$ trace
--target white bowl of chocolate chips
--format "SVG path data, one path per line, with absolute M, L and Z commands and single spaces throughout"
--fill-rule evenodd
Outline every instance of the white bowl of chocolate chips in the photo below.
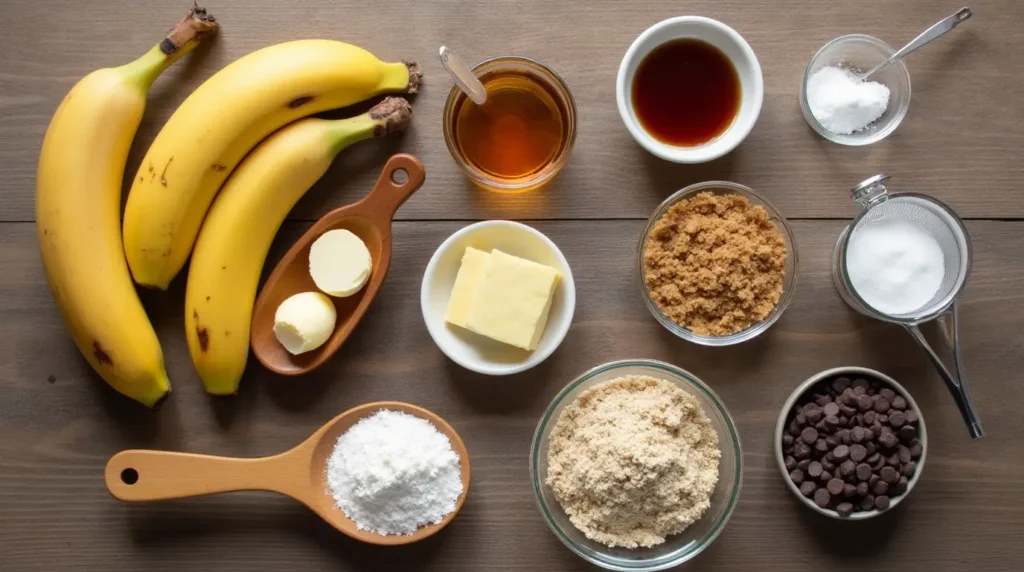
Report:
M 915 401 L 899 383 L 878 371 L 859 367 L 839 367 L 818 373 L 801 384 L 788 398 L 779 415 L 774 436 L 774 449 L 777 465 L 788 488 L 802 503 L 823 515 L 844 520 L 869 519 L 895 507 L 911 492 L 923 470 L 927 448 L 927 434 L 924 420 Z

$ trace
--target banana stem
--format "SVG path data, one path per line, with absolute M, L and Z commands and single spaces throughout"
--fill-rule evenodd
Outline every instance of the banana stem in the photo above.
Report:
M 126 76 L 138 83 L 146 91 L 161 73 L 182 56 L 190 51 L 205 37 L 216 31 L 219 26 L 215 18 L 200 6 L 194 5 L 185 16 L 168 34 L 165 38 L 140 58 L 121 67 Z
M 365 113 L 356 117 L 333 121 L 328 135 L 331 139 L 330 152 L 332 156 L 354 143 L 366 139 L 386 136 L 391 133 L 405 131 L 411 119 L 412 109 L 408 101 L 400 97 L 388 97 Z

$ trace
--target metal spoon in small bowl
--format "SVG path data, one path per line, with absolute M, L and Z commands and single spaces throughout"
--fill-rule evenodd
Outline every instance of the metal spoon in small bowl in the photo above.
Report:
M 967 7 L 963 7 L 954 14 L 933 25 L 887 59 L 870 70 L 857 77 L 858 81 L 863 81 L 876 72 L 889 64 L 900 60 L 910 53 L 927 44 L 952 30 L 958 25 L 972 16 L 972 11 Z
M 439 57 L 443 66 L 453 78 L 460 89 L 473 101 L 478 105 L 482 105 L 486 101 L 487 95 L 486 89 L 476 76 L 470 67 L 465 64 L 452 50 L 445 46 L 440 46 Z

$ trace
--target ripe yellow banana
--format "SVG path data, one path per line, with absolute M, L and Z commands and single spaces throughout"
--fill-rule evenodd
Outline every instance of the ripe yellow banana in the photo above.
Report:
M 296 119 L 330 109 L 344 107 L 384 92 L 416 92 L 421 78 L 416 64 L 380 62 L 373 54 L 350 44 L 326 40 L 300 40 L 263 48 L 232 63 L 203 83 L 174 113 L 150 147 L 132 183 L 124 218 L 124 240 L 128 263 L 135 281 L 142 285 L 165 289 L 187 260 L 204 217 L 218 189 L 244 156 L 266 136 Z
M 274 237 L 290 209 L 326 171 L 336 155 L 352 143 L 405 129 L 411 114 L 411 106 L 402 98 L 387 98 L 367 113 L 350 119 L 334 120 L 307 118 L 285 127 L 262 142 L 244 160 L 230 177 L 214 201 L 201 228 L 190 263 L 186 291 L 185 322 L 189 351 L 200 378 L 209 394 L 235 394 L 247 361 L 251 318 L 262 267 Z
M 135 291 L 123 251 L 120 229 L 120 202 L 122 179 L 130 146 L 143 114 L 147 92 L 158 75 L 179 57 L 193 48 L 202 36 L 216 29 L 216 21 L 196 6 L 163 41 L 140 58 L 123 66 L 94 71 L 78 82 L 66 96 L 53 117 L 44 138 L 37 174 L 36 221 L 42 260 L 54 299 L 76 344 L 91 366 L 116 390 L 148 406 L 156 405 L 170 390 L 159 342 Z

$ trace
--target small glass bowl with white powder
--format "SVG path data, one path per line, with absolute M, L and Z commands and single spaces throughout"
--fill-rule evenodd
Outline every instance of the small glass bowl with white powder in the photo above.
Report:
M 902 61 L 894 62 L 879 70 L 862 82 L 856 80 L 857 76 L 889 58 L 896 51 L 882 40 L 863 34 L 852 34 L 839 37 L 825 44 L 811 59 L 804 73 L 800 94 L 800 105 L 804 116 L 810 126 L 823 137 L 836 143 L 853 146 L 867 145 L 882 140 L 894 131 L 906 115 L 910 103 L 911 89 L 909 72 Z

